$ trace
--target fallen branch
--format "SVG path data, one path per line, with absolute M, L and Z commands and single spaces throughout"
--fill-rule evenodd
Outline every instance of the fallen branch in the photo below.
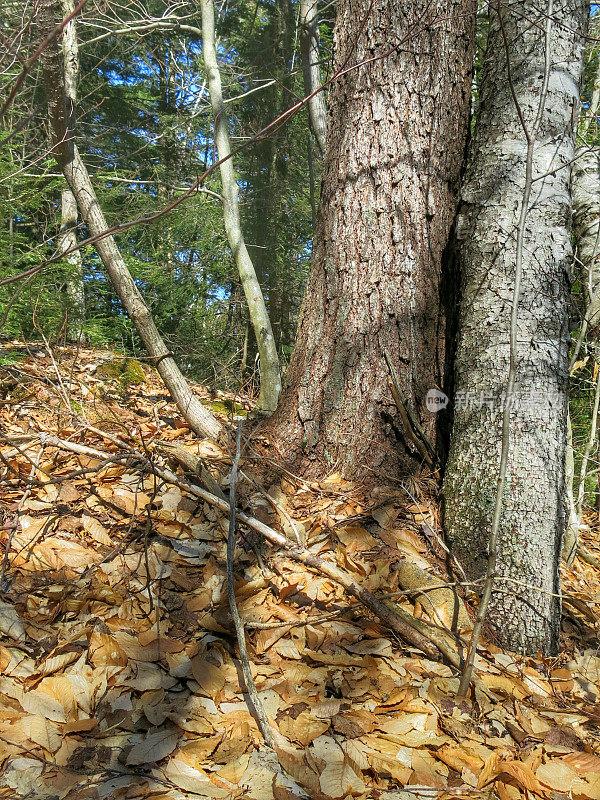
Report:
M 321 615 L 276 622 L 245 622 L 246 629 L 259 630 L 300 627 L 322 623 L 339 617 L 345 614 L 357 615 L 361 604 L 357 602 L 343 608 Z M 381 595 L 388 600 L 402 597 L 424 595 L 430 592 L 435 592 L 441 589 L 449 589 L 456 590 L 457 585 L 463 585 L 455 582 L 435 583 L 392 592 L 385 592 Z M 248 591 L 248 585 L 245 585 L 244 591 Z M 266 582 L 259 587 L 266 587 Z M 168 547 L 168 541 L 165 537 L 166 542 Z M 281 557 L 283 561 L 286 557 Z
M 586 548 L 579 544 L 576 551 L 578 557 L 586 563 L 600 569 L 600 560 L 589 552 Z
M 420 650 L 429 658 L 439 661 L 441 653 L 456 667 L 460 662 L 460 657 L 442 635 L 395 604 L 381 600 L 359 584 L 348 574 L 330 562 L 312 553 L 307 549 L 259 520 L 238 510 L 236 516 L 238 520 L 273 544 L 283 549 L 288 557 L 325 575 L 357 599 L 385 625 L 406 642 Z M 138 451 L 131 453 L 135 459 L 164 480 L 205 501 L 229 515 L 230 507 L 228 502 L 187 480 L 177 477 L 173 472 L 154 463 Z M 106 460 L 107 453 L 50 436 L 43 435 L 44 442 L 72 452 Z
M 203 485 L 208 491 L 225 501 L 227 500 L 226 496 L 219 485 L 206 466 L 203 460 L 200 456 L 192 454 L 184 447 L 178 443 L 161 441 L 155 446 L 161 451 L 175 459 L 185 470 L 191 472 L 199 477 Z

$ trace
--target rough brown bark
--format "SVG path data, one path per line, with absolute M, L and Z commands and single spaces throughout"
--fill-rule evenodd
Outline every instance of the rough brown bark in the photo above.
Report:
M 391 0 L 340 0 L 334 38 L 335 68 L 366 62 L 335 79 L 329 93 L 330 118 L 321 195 L 310 274 L 286 387 L 277 412 L 267 429 L 284 443 L 293 460 L 305 456 L 354 478 L 374 470 L 392 476 L 415 468 L 419 462 L 402 442 L 404 433 L 389 390 L 384 351 L 388 352 L 399 373 L 404 399 L 412 406 L 431 439 L 435 441 L 438 421 L 425 407 L 427 390 L 444 386 L 446 378 L 446 316 L 440 297 L 443 256 L 453 219 L 467 133 L 476 4 L 471 0 L 395 2 Z

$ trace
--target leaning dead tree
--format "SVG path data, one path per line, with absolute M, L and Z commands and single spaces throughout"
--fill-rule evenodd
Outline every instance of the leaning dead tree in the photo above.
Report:
M 214 136 L 220 162 L 219 166 L 222 184 L 224 220 L 226 233 L 240 277 L 258 347 L 260 367 L 260 393 L 257 406 L 260 411 L 271 413 L 276 409 L 281 388 L 280 365 L 270 319 L 260 285 L 243 237 L 238 202 L 238 186 L 233 165 L 228 127 L 229 123 L 224 103 L 216 50 L 213 0 L 202 0 L 202 27 L 204 60 L 207 72 L 209 92 L 214 118 Z
M 52 44 L 45 49 L 41 56 L 53 143 L 53 154 L 76 200 L 79 212 L 92 237 L 98 237 L 95 246 L 110 279 L 161 377 L 181 412 L 192 429 L 201 436 L 217 438 L 222 430 L 222 425 L 196 398 L 164 342 L 155 324 L 150 311 L 130 273 L 112 235 L 105 235 L 109 228 L 97 198 L 87 170 L 79 154 L 74 137 L 75 110 L 73 102 L 67 102 L 64 87 L 63 63 L 56 45 Z M 41 0 L 37 17 L 39 38 L 42 39 L 55 29 L 55 0 Z

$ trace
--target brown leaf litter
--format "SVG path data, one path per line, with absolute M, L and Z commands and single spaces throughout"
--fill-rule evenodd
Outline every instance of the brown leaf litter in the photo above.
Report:
M 7 553 L 0 602 L 0 797 L 184 800 L 198 797 L 291 800 L 295 797 L 400 800 L 435 798 L 524 798 L 600 800 L 598 615 L 600 602 L 600 570 L 582 561 L 563 571 L 564 603 L 561 657 L 557 659 L 524 659 L 484 641 L 476 666 L 480 681 L 467 700 L 456 701 L 457 670 L 430 660 L 395 637 L 330 578 L 306 569 L 241 525 L 236 561 L 236 596 L 245 623 L 253 674 L 265 710 L 281 741 L 275 753 L 264 746 L 244 692 L 228 608 L 225 575 L 226 514 L 138 465 L 134 451 L 183 475 L 167 444 L 174 443 L 202 463 L 226 493 L 231 460 L 228 450 L 193 437 L 152 370 L 145 367 L 146 383 L 124 384 L 99 367 L 115 357 L 105 351 L 56 349 L 52 357 L 38 346 L 8 367 L 0 367 L 1 540 Z M 438 510 L 433 499 L 405 491 L 369 493 L 333 474 L 320 483 L 303 481 L 255 455 L 251 438 L 245 450 L 238 490 L 240 507 L 346 572 L 380 598 L 394 595 L 403 610 L 446 631 L 459 624 L 452 638 L 467 634 L 476 594 L 471 585 L 457 591 L 446 571 Z M 597 520 L 590 520 L 585 546 L 598 556 Z M 21 344 L 3 344 L 3 353 L 20 353 Z M 202 400 L 211 401 L 203 387 L 194 387 Z M 428 582 L 433 591 L 413 591 Z

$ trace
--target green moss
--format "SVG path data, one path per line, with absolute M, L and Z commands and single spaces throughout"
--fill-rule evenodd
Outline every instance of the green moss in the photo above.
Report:
M 241 404 L 229 399 L 221 399 L 210 404 L 210 408 L 213 412 L 222 414 L 227 416 L 231 415 L 246 416 L 247 412 Z
M 122 391 L 127 391 L 129 387 L 146 383 L 147 381 L 144 369 L 141 363 L 135 359 L 127 358 L 116 358 L 108 361 L 98 367 L 96 375 L 117 381 Z
M 26 353 L 10 350 L 0 351 L 0 366 L 8 366 L 16 364 L 26 358 Z

